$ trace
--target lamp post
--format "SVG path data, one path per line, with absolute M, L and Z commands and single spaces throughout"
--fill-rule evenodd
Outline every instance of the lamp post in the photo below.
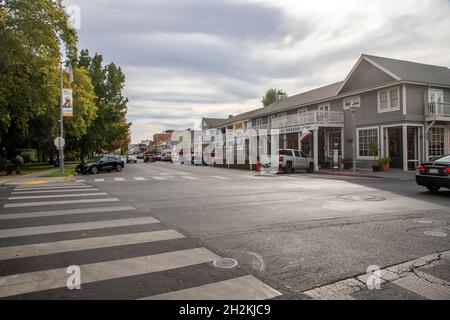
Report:
M 59 118 L 60 126 L 60 134 L 61 140 L 63 137 L 63 63 L 61 60 L 60 65 L 60 120 Z M 64 175 L 64 151 L 63 146 L 59 145 L 59 159 L 60 173 L 63 177 Z

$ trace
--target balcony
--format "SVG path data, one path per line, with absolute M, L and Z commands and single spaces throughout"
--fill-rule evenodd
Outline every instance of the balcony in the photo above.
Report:
M 446 102 L 441 102 L 439 103 L 428 103 L 425 108 L 425 112 L 427 120 L 428 121 L 450 121 L 450 103 Z
M 315 111 L 301 114 L 293 115 L 281 118 L 273 119 L 272 122 L 272 129 L 277 129 L 296 126 L 313 125 L 317 125 L 321 126 L 325 125 L 338 126 L 342 126 L 344 122 L 344 112 L 333 112 Z

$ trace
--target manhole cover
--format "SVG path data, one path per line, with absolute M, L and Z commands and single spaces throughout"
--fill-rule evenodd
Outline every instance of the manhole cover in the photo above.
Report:
M 364 196 L 356 195 L 340 195 L 342 196 L 337 196 L 338 199 L 346 201 L 383 201 L 387 199 L 385 198 L 380 196 L 368 195 L 362 195 Z
M 436 230 L 431 230 L 433 231 L 425 231 L 424 234 L 428 236 L 437 237 L 447 237 L 448 235 L 447 233 Z
M 230 258 L 222 258 L 217 260 L 216 259 L 213 263 L 213 266 L 217 268 L 230 269 L 235 267 L 238 265 L 238 261 L 234 259 Z

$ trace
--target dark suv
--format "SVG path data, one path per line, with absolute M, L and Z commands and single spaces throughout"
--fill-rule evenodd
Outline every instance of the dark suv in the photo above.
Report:
M 116 156 L 104 156 L 100 158 L 95 158 L 87 162 L 83 165 L 79 165 L 76 169 L 77 173 L 88 174 L 86 173 L 96 174 L 101 171 L 106 171 L 110 172 L 110 171 L 114 170 L 120 173 L 124 167 L 124 161 L 120 158 Z

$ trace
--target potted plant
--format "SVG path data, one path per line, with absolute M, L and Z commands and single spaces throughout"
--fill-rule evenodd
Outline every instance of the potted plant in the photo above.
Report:
M 378 154 L 378 144 L 376 143 L 371 143 L 369 146 L 369 154 L 375 161 Z M 378 165 L 373 165 L 372 168 L 374 172 L 378 172 L 381 171 L 381 167 L 380 164 L 376 164 Z
M 350 158 L 344 158 L 342 161 L 344 169 L 347 170 L 351 169 L 352 167 L 352 159 Z
M 390 158 L 385 156 L 385 157 L 380 158 L 378 162 L 381 167 L 382 167 L 385 172 L 389 171 L 390 167 L 390 166 L 391 159 Z

